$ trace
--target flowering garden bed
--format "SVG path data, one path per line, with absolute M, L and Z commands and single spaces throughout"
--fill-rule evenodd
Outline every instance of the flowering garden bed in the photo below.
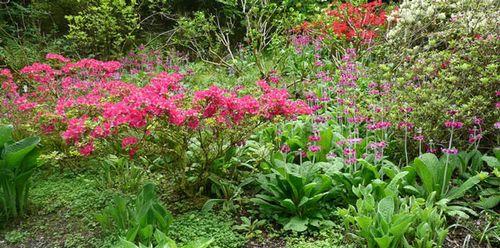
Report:
M 99 1 L 80 6 L 67 19 L 67 34 L 50 38 L 69 45 L 61 50 L 51 48 L 19 67 L 9 46 L 0 49 L 0 184 L 0 247 L 422 247 L 497 247 L 500 243 L 498 221 L 500 151 L 499 146 L 500 89 L 498 85 L 498 6 L 492 1 L 421 1 L 384 4 L 380 1 L 306 1 L 297 4 L 286 1 L 219 1 L 198 6 L 199 12 L 190 12 L 166 1 Z M 5 26 L 13 29 L 12 19 L 22 12 L 44 7 L 55 14 L 54 5 L 0 3 L 1 8 L 16 6 Z M 23 38 L 10 38 L 24 49 Z M 160 23 L 171 25 L 170 31 L 162 32 Z M 158 39 L 169 46 L 157 46 Z M 172 15 L 168 22 L 159 18 Z M 82 53 L 89 58 L 77 59 Z

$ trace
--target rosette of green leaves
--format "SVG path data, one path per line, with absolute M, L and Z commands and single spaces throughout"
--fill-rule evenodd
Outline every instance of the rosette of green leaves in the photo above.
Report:
M 274 167 L 269 174 L 263 175 L 257 180 L 263 191 L 251 200 L 258 205 L 263 213 L 272 217 L 284 226 L 284 230 L 291 230 L 299 232 L 305 231 L 311 226 L 318 227 L 322 225 L 328 225 L 330 222 L 326 220 L 322 206 L 333 189 L 332 182 L 330 177 L 320 172 L 320 167 L 310 162 L 305 162 L 301 165 L 275 160 Z

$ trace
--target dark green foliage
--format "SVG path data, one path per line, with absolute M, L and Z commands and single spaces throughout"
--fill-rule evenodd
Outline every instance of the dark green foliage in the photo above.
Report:
M 299 165 L 276 160 L 272 173 L 260 177 L 258 181 L 263 193 L 257 194 L 253 201 L 258 205 L 263 213 L 276 219 L 279 223 L 283 225 L 285 230 L 304 231 L 310 226 L 319 227 L 330 222 L 324 220 L 325 218 L 322 208 L 322 204 L 332 189 L 332 181 L 330 177 L 321 173 L 319 165 L 308 162 Z
M 138 22 L 139 22 L 138 16 L 135 10 L 136 0 L 130 2 L 123 0 L 99 0 L 92 4 L 87 8 L 76 15 L 70 15 L 66 17 L 69 24 L 69 32 L 66 37 L 73 45 L 75 49 L 87 55 L 98 55 L 106 57 L 123 51 L 126 46 L 130 46 L 135 38 L 134 32 L 139 28 Z
M 38 164 L 38 153 L 35 148 L 40 141 L 40 137 L 31 137 L 15 142 L 12 137 L 13 127 L 9 126 L 0 126 L 0 171 L 1 203 L 3 210 L 3 214 L 8 218 L 15 218 L 26 214 L 28 199 L 28 193 L 30 185 L 30 178 L 34 172 Z

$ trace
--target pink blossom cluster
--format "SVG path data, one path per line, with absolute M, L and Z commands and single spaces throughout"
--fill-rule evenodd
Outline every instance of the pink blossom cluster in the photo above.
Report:
M 162 72 L 151 75 L 148 82 L 138 84 L 122 81 L 123 68 L 120 62 L 114 61 L 105 62 L 92 59 L 85 59 L 73 62 L 58 54 L 48 54 L 47 59 L 58 62 L 54 67 L 48 64 L 36 63 L 21 69 L 21 76 L 29 80 L 29 87 L 22 89 L 22 79 L 16 84 L 9 70 L 0 70 L 0 80 L 2 91 L 0 95 L 3 105 L 8 109 L 7 118 L 28 121 L 32 123 L 40 123 L 40 128 L 45 133 L 55 133 L 69 144 L 76 145 L 82 154 L 90 155 L 95 149 L 94 142 L 100 139 L 111 139 L 122 136 L 132 129 L 139 131 L 147 128 L 150 123 L 160 124 L 165 128 L 175 126 L 198 131 L 207 125 L 206 119 L 214 119 L 218 127 L 237 129 L 251 120 L 270 120 L 278 116 L 293 118 L 299 115 L 312 113 L 310 107 L 303 101 L 291 99 L 287 90 L 270 87 L 265 81 L 259 83 L 262 91 L 253 95 L 243 95 L 213 86 L 205 90 L 190 91 L 181 82 L 185 75 L 177 72 L 171 73 Z M 122 140 L 122 149 L 136 149 L 139 138 L 128 136 Z

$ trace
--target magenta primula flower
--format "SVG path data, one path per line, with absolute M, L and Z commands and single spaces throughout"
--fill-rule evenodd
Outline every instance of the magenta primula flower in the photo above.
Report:
M 463 127 L 463 123 L 458 121 L 450 120 L 452 121 L 446 121 L 445 123 L 445 127 L 449 128 L 458 129 L 462 128 Z
M 284 153 L 288 153 L 292 150 L 290 148 L 287 144 L 283 144 L 280 149 L 281 152 Z
M 447 154 L 454 155 L 458 154 L 458 150 L 456 148 L 452 148 L 448 149 L 447 148 L 443 148 L 442 151 L 443 153 Z
M 319 152 L 321 148 L 319 146 L 315 145 L 312 145 L 308 147 L 309 151 L 313 152 L 314 153 L 318 152 L 318 150 Z

